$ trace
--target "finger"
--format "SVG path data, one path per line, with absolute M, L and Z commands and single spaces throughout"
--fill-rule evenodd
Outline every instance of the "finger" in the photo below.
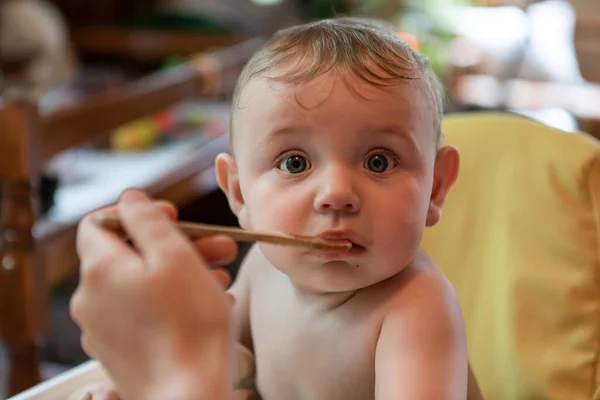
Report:
M 74 292 L 69 301 L 69 313 L 71 318 L 79 328 L 82 328 L 82 320 L 81 316 L 85 314 L 85 309 L 83 301 L 83 297 L 80 284 Z
M 220 265 L 228 264 L 235 260 L 238 249 L 236 243 L 230 238 L 226 236 L 216 236 L 212 237 L 203 238 L 194 242 L 194 245 L 196 249 L 207 263 L 211 264 Z
M 223 288 L 223 289 L 227 289 L 231 283 L 231 279 L 230 274 L 225 270 L 220 268 L 218 269 L 211 270 L 211 273 L 213 276 L 217 281 Z
M 81 260 L 91 260 L 95 261 L 98 256 L 102 256 L 106 254 L 113 254 L 117 253 L 123 257 L 135 257 L 135 252 L 123 242 L 123 238 L 113 232 L 103 229 L 94 220 L 97 214 L 91 213 L 84 217 L 81 221 L 78 226 L 76 238 L 76 246 L 77 252 Z
M 153 204 L 161 211 L 165 213 L 169 220 L 176 221 L 178 217 L 178 209 L 173 203 L 165 201 L 157 201 Z M 114 217 L 119 218 L 119 214 L 118 207 L 116 205 L 103 208 L 98 210 L 93 213 L 94 217 L 98 216 L 107 217 Z M 122 231 L 110 231 L 115 235 L 122 241 L 126 241 L 128 245 L 132 245 L 128 239 L 126 234 Z
M 156 205 L 170 220 L 175 221 L 178 219 L 178 209 L 173 203 L 162 200 L 154 202 Z
M 67 400 L 92 400 L 92 395 L 88 389 L 87 388 L 83 388 L 74 392 L 69 396 Z
M 232 307 L 235 305 L 235 298 L 233 294 L 229 292 L 226 292 L 225 294 L 228 299 L 229 302 Z
M 165 213 L 169 219 L 174 220 L 178 219 L 178 210 L 176 206 L 172 203 L 167 201 L 159 200 L 154 202 L 157 208 Z M 117 205 L 111 205 L 94 211 L 94 214 L 101 213 L 105 216 L 110 217 L 119 217 L 119 211 Z
M 86 217 L 80 224 L 77 234 L 77 246 L 80 265 L 80 278 L 79 285 L 86 290 L 95 291 L 115 284 L 143 272 L 144 265 L 135 249 L 129 245 L 118 236 L 99 227 L 90 217 Z
M 105 384 L 98 386 L 93 395 L 92 400 L 120 400 L 120 397 L 116 391 L 111 385 L 105 383 Z
M 138 251 L 140 251 L 145 258 L 152 259 L 159 259 L 172 251 L 181 250 L 187 242 L 186 238 L 182 234 L 162 211 L 153 203 L 149 197 L 142 192 L 135 190 L 129 190 L 122 195 L 118 203 L 118 207 L 121 221 L 125 231 L 135 244 Z
M 86 355 L 93 359 L 97 358 L 96 357 L 95 350 L 94 350 L 92 342 L 93 342 L 90 338 L 89 334 L 88 334 L 84 331 L 82 331 L 80 338 L 80 344 L 82 349 Z
M 121 400 L 120 395 L 119 397 L 118 393 L 113 391 L 103 395 L 103 397 L 99 397 L 99 399 L 97 400 Z

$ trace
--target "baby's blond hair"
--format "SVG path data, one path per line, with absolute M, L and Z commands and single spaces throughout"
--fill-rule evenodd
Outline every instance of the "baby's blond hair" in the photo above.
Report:
M 285 67 L 284 72 L 277 76 L 269 78 L 286 83 L 297 84 L 306 82 L 324 73 L 330 72 L 346 74 L 350 74 L 376 86 L 392 86 L 402 82 L 415 83 L 429 99 L 434 111 L 433 127 L 440 141 L 441 137 L 440 127 L 443 110 L 443 92 L 441 84 L 430 67 L 427 59 L 415 51 L 403 40 L 398 37 L 393 28 L 384 22 L 370 19 L 344 17 L 318 21 L 281 30 L 274 34 L 262 49 L 253 55 L 240 74 L 233 93 L 230 132 L 233 137 L 235 113 L 239 106 L 240 94 L 252 77 L 280 67 Z

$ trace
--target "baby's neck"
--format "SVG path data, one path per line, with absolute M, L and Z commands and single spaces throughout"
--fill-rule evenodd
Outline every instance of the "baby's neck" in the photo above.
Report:
M 324 312 L 336 310 L 352 300 L 358 293 L 361 289 L 343 292 L 334 292 L 324 293 L 307 290 L 291 282 L 290 282 L 294 290 L 294 293 L 298 302 L 316 311 Z

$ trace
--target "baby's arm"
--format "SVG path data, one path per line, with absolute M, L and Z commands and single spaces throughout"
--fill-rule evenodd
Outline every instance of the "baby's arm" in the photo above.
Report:
M 458 299 L 450 285 L 433 278 L 420 276 L 402 288 L 403 293 L 384 318 L 376 351 L 376 399 L 437 400 L 452 400 L 467 399 L 468 361 L 464 325 Z
M 251 280 L 252 276 L 256 269 L 259 258 L 258 248 L 255 245 L 247 254 L 239 270 L 235 280 L 228 292 L 233 295 L 235 300 L 233 308 L 233 313 L 234 339 L 241 344 L 250 350 L 253 350 L 252 340 L 250 326 L 250 300 Z

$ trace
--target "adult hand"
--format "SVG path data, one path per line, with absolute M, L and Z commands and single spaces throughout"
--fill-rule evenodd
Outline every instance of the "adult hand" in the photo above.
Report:
M 232 345 L 230 305 L 221 285 L 228 283 L 228 276 L 223 272 L 211 273 L 207 264 L 221 264 L 231 262 L 236 254 L 236 246 L 230 239 L 223 237 L 206 238 L 193 244 L 171 222 L 176 216 L 175 208 L 169 205 L 155 203 L 140 191 L 127 191 L 121 198 L 115 207 L 97 212 L 118 213 L 127 236 L 135 243 L 135 248 L 130 246 L 118 235 L 101 228 L 93 220 L 94 214 L 85 217 L 78 227 L 77 247 L 81 262 L 80 283 L 71 301 L 71 315 L 82 330 L 82 345 L 87 354 L 101 362 L 124 399 L 204 398 L 217 399 L 231 398 L 232 389 Z

